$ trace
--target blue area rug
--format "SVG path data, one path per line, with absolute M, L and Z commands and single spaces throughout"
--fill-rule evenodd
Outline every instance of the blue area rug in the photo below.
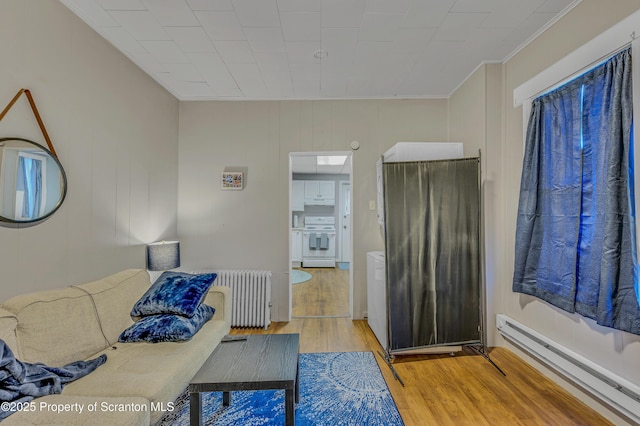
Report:
M 293 269 L 291 272 L 291 276 L 292 284 L 299 284 L 307 281 L 311 279 L 312 275 L 311 274 L 301 270 Z
M 296 406 L 296 426 L 322 425 L 348 425 L 387 426 L 404 425 L 372 352 L 300 353 L 300 401 Z M 204 393 L 202 397 L 203 421 L 205 425 L 284 425 L 284 390 L 273 391 L 254 391 L 232 392 L 231 405 L 227 407 L 222 407 L 222 392 Z M 177 399 L 174 411 L 166 414 L 158 424 L 185 426 L 189 426 L 189 395 L 186 391 Z
M 337 265 L 339 269 L 344 270 L 349 270 L 350 268 L 350 263 L 348 262 L 338 262 Z

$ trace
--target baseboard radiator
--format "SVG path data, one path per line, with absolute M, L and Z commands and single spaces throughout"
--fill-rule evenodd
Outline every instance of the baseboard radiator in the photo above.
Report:
M 561 374 L 604 403 L 636 423 L 640 424 L 640 387 L 605 369 L 595 363 L 503 314 L 498 314 L 496 318 L 497 329 L 505 338 Z
M 271 271 L 261 270 L 215 270 L 211 271 L 190 271 L 194 273 L 217 272 L 217 277 L 213 285 L 229 287 L 232 291 L 232 314 L 231 327 L 238 328 L 262 328 L 267 329 L 271 321 L 271 279 L 272 275 Z

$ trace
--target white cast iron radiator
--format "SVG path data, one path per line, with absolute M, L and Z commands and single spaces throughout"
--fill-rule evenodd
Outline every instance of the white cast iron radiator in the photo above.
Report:
M 213 285 L 230 287 L 232 292 L 232 314 L 231 327 L 238 328 L 256 328 L 261 327 L 265 329 L 269 327 L 271 320 L 271 279 L 272 275 L 271 271 L 263 270 L 201 270 L 197 271 L 188 271 L 195 274 L 216 272 L 217 277 Z
M 510 341 L 540 360 L 545 364 L 567 377 L 597 398 L 601 400 L 633 421 L 640 424 L 640 388 L 632 383 L 548 338 L 526 326 L 503 314 L 498 314 L 496 318 L 496 326 L 500 333 Z

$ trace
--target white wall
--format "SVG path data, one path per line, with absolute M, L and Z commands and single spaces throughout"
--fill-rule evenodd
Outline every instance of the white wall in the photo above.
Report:
M 632 382 L 640 386 L 640 372 L 638 361 L 640 357 L 640 336 L 598 326 L 595 322 L 557 309 L 533 297 L 512 292 L 516 216 L 524 145 L 522 107 L 513 108 L 513 89 L 528 80 L 605 30 L 640 8 L 640 0 L 607 2 L 596 0 L 583 0 L 583 2 L 519 53 L 501 66 L 491 65 L 480 69 L 450 98 L 450 138 L 466 141 L 477 137 L 484 141 L 486 153 L 484 189 L 487 238 L 487 273 L 490 296 L 489 303 L 490 343 L 509 346 L 582 399 L 618 424 L 625 423 L 618 416 L 519 351 L 499 336 L 495 329 L 495 314 L 502 312 Z M 502 114 L 495 116 L 496 104 L 501 105 L 497 109 Z M 496 96 L 502 96 L 502 102 L 496 103 Z M 501 84 L 497 83 L 496 76 L 501 74 Z M 493 280 L 490 275 L 493 268 Z
M 56 0 L 1 0 L 0 5 L 0 58 L 0 109 L 4 107 L 21 88 L 30 88 L 68 179 L 68 195 L 62 207 L 48 220 L 36 226 L 20 229 L 0 227 L 0 301 L 19 293 L 75 284 L 107 275 L 129 267 L 145 268 L 144 244 L 162 237 L 176 237 L 178 102 Z M 45 144 L 27 101 L 23 96 L 0 124 L 0 135 L 24 137 Z
M 285 320 L 288 303 L 289 239 L 289 152 L 347 151 L 351 141 L 358 140 L 361 146 L 353 155 L 353 203 L 352 210 L 353 234 L 354 318 L 361 318 L 366 307 L 366 252 L 384 248 L 375 210 L 369 210 L 369 200 L 376 200 L 375 162 L 380 155 L 398 141 L 444 141 L 447 137 L 447 100 L 382 100 L 378 101 L 292 101 L 270 102 L 183 102 L 180 107 L 180 121 L 178 227 L 184 265 L 193 268 L 242 268 L 271 270 L 274 275 L 274 320 Z M 224 191 L 220 189 L 220 175 L 225 167 L 247 167 L 246 188 L 242 191 Z

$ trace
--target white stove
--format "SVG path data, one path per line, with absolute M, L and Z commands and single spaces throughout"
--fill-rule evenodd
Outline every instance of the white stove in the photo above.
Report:
M 304 220 L 303 237 L 303 254 L 302 267 L 335 267 L 335 238 L 336 234 L 335 225 L 335 218 L 332 216 L 306 216 Z

